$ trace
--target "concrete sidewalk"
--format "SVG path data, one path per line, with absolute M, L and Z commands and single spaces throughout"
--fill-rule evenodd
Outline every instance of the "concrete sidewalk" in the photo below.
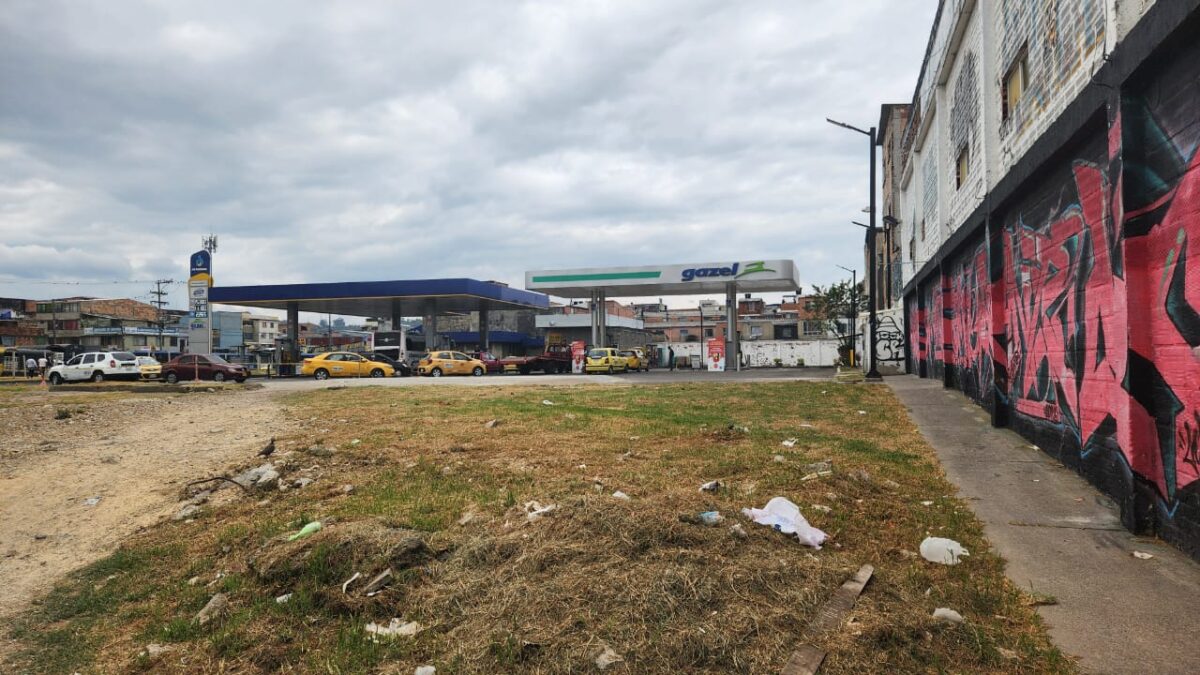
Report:
M 1020 587 L 1056 597 L 1059 604 L 1039 608 L 1055 643 L 1066 653 L 1079 658 L 1083 670 L 1094 673 L 1200 673 L 1200 652 L 1186 636 L 1200 621 L 1200 564 L 1156 539 L 1134 536 L 1121 526 L 1116 505 L 1086 481 L 1009 430 L 992 428 L 986 411 L 955 390 L 944 389 L 940 381 L 898 375 L 885 379 L 937 453 L 950 479 L 985 525 L 986 535 L 998 553 L 1008 561 L 1007 574 Z M 1131 554 L 1135 550 L 1153 554 L 1153 559 L 1141 560 Z

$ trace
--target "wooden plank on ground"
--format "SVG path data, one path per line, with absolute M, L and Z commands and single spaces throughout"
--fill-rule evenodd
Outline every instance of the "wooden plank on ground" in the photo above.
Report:
M 815 675 L 823 662 L 827 652 L 811 645 L 802 644 L 793 652 L 781 671 L 781 675 Z
M 821 608 L 805 630 L 803 639 L 811 641 L 840 627 L 873 574 L 873 566 L 865 563 L 853 577 L 842 584 Z M 782 670 L 780 675 L 814 675 L 820 667 L 825 657 L 825 652 L 810 644 L 804 642 L 793 652 Z

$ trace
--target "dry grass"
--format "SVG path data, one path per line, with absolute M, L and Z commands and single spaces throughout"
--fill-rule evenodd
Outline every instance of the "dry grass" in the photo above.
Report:
M 17 670 L 65 671 L 90 664 L 89 671 L 411 672 L 415 665 L 434 663 L 440 673 L 585 672 L 606 644 L 626 659 L 609 672 L 774 672 L 782 666 L 802 629 L 833 590 L 864 562 L 877 570 L 846 627 L 820 644 L 831 651 L 822 672 L 1073 672 L 1074 666 L 1051 647 L 1027 599 L 1004 579 L 1001 560 L 989 553 L 978 522 L 952 492 L 929 450 L 886 388 L 812 383 L 761 383 L 617 388 L 347 388 L 293 396 L 288 408 L 306 430 L 279 443 L 298 466 L 319 465 L 317 482 L 259 505 L 251 497 L 217 509 L 193 523 L 164 523 L 64 584 L 14 630 L 27 649 Z M 786 495 L 833 539 L 817 552 L 743 519 L 738 511 Z M 910 556 L 929 534 L 957 538 L 973 552 L 963 565 L 945 568 Z M 363 632 L 364 624 L 396 617 L 418 621 L 426 628 L 415 637 L 373 643 Z M 370 578 L 390 566 L 396 581 L 375 597 L 341 592 L 340 583 L 357 571 Z M 188 620 L 219 589 L 229 594 L 234 611 L 216 626 L 197 627 Z M 680 522 L 678 516 L 713 509 L 745 525 L 749 539 L 731 537 L 726 526 L 710 528 Z M 320 535 L 288 545 L 279 537 L 313 518 L 328 523 Z M 552 515 L 528 524 L 520 505 L 530 500 L 560 505 Z M 964 625 L 936 624 L 929 614 L 944 605 L 966 616 Z M 803 482 L 807 463 L 831 459 L 834 475 Z M 137 655 L 147 642 L 171 643 L 177 649 L 154 660 Z M 699 483 L 716 479 L 726 486 L 716 494 L 699 493 Z M 610 496 L 616 489 L 633 496 L 627 503 Z M 289 591 L 293 600 L 281 606 L 273 598 Z M 467 525 L 456 524 L 465 511 L 476 515 Z M 790 450 L 779 443 L 791 436 L 799 440 Z

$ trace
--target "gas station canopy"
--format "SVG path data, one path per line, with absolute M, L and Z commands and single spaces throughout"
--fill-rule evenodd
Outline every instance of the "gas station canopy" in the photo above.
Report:
M 732 283 L 738 292 L 799 292 L 800 286 L 795 265 L 792 260 L 753 260 L 635 267 L 588 268 L 564 270 L 527 271 L 525 277 L 525 289 L 565 298 L 587 298 L 598 292 L 606 297 L 645 297 L 667 295 L 693 295 L 726 293 Z
M 209 296 L 210 302 L 264 308 L 366 317 L 391 317 L 403 310 L 419 316 L 426 306 L 435 307 L 438 313 L 453 314 L 502 309 L 546 309 L 550 299 L 540 293 L 511 288 L 501 284 L 464 278 L 442 279 L 317 283 L 221 287 L 212 287 Z

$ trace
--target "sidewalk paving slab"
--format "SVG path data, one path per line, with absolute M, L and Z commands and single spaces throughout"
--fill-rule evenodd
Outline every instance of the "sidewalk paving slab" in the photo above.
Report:
M 940 381 L 905 375 L 885 378 L 940 459 L 947 475 L 985 525 L 985 534 L 997 552 L 1007 560 L 1007 574 L 1020 588 L 1056 597 L 1058 604 L 1038 608 L 1056 645 L 1078 660 L 1085 673 L 1200 673 L 1200 651 L 1184 635 L 1200 622 L 1200 564 L 1159 539 L 1134 535 L 1121 526 L 1117 505 L 1078 475 L 1010 430 L 992 428 L 987 412 L 954 389 L 945 389 Z M 1132 555 L 1135 550 L 1154 555 L 1145 561 Z

